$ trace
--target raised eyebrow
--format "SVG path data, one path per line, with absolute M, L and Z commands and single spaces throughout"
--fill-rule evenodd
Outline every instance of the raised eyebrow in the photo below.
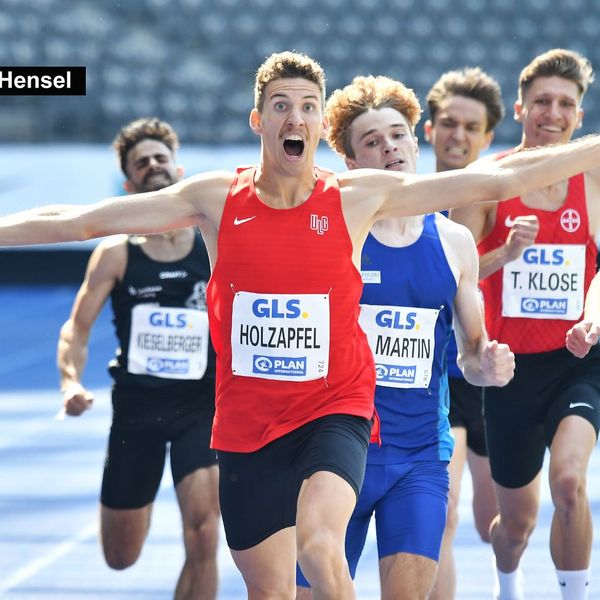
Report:
M 279 99 L 277 98 L 289 99 L 289 95 L 283 92 L 275 92 L 270 96 L 270 100 Z M 313 100 L 317 102 L 319 101 L 319 99 L 316 95 L 312 94 L 309 94 L 302 97 L 303 101 L 308 99 Z
M 276 92 L 270 96 L 270 100 L 278 99 L 282 98 L 284 99 L 288 99 L 288 98 L 287 94 L 280 92 Z

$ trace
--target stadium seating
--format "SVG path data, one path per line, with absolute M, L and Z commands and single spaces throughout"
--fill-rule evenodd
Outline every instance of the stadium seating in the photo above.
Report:
M 196 0 L 3 0 L 0 4 L 0 65 L 85 65 L 87 69 L 87 97 L 0 97 L 0 129 L 2 141 L 46 142 L 50 141 L 107 142 L 124 121 L 149 113 L 175 122 L 184 143 L 230 144 L 253 141 L 246 119 L 252 102 L 253 75 L 258 64 L 271 52 L 290 49 L 306 52 L 320 61 L 327 71 L 329 91 L 345 84 L 356 74 L 385 74 L 402 80 L 416 91 L 423 104 L 430 85 L 444 70 L 479 65 L 498 79 L 503 89 L 508 116 L 497 130 L 496 143 L 509 144 L 517 142 L 520 128 L 511 119 L 519 70 L 535 55 L 552 47 L 567 47 L 583 52 L 600 70 L 600 45 L 596 44 L 600 21 L 596 0 L 540 0 L 491 2 L 474 0 L 451 3 L 446 0 Z M 592 86 L 584 103 L 586 115 L 583 133 L 600 130 L 600 82 Z

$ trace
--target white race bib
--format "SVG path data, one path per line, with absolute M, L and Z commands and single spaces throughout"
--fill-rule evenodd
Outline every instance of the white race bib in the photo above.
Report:
M 237 292 L 234 297 L 231 336 L 232 360 L 233 375 L 285 381 L 308 381 L 325 377 L 328 372 L 330 336 L 330 321 L 329 296 L 324 294 L 259 294 L 247 292 Z
M 439 313 L 439 309 L 370 305 L 362 304 L 359 322 L 366 334 L 374 356 L 376 371 L 376 383 L 381 386 L 403 388 L 427 388 L 430 383 L 435 346 L 435 327 Z
M 584 302 L 585 245 L 535 244 L 525 249 L 519 258 L 505 265 L 503 269 L 502 316 L 541 319 L 578 320 L 582 315 Z
M 183 308 L 162 307 L 150 304 L 139 304 L 134 307 L 132 311 L 128 358 L 128 371 L 133 374 L 141 374 L 170 379 L 198 380 L 202 378 L 206 370 L 207 364 L 209 337 L 208 316 L 205 311 Z

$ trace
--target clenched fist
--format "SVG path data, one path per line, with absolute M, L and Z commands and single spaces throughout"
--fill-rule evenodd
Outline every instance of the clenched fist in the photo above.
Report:
M 528 215 L 526 216 L 518 216 L 512 221 L 512 225 L 505 243 L 507 255 L 511 260 L 515 260 L 520 257 L 525 248 L 534 244 L 539 230 L 539 224 L 538 217 L 534 215 Z
M 79 383 L 72 383 L 63 391 L 63 405 L 65 413 L 71 416 L 78 416 L 87 410 L 91 408 L 94 396 L 91 392 L 87 390 Z
M 496 340 L 488 341 L 483 351 L 481 364 L 483 373 L 486 381 L 485 385 L 501 387 L 507 385 L 514 375 L 515 363 L 515 359 L 514 355 L 507 344 L 498 343 Z
M 572 327 L 566 334 L 566 347 L 573 355 L 579 358 L 585 357 L 593 345 L 597 344 L 600 336 L 600 325 L 591 321 L 581 321 Z

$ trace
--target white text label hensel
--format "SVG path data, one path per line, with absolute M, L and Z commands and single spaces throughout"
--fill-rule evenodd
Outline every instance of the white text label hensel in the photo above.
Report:
M 0 95 L 86 95 L 86 74 L 85 67 L 0 67 Z

